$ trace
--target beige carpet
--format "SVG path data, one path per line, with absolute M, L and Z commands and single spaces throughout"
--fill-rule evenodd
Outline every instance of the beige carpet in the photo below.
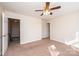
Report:
M 79 52 L 76 51 L 71 48 L 71 47 L 59 42 L 47 39 L 43 39 L 43 40 L 38 41 L 26 44 L 20 45 L 17 43 L 12 43 L 10 44 L 8 49 L 6 53 L 5 52 L 5 56 L 50 56 L 49 49 L 48 51 L 48 46 L 53 45 L 53 44 L 56 45 L 57 50 L 61 53 L 60 54 L 59 56 L 78 56 L 79 54 Z

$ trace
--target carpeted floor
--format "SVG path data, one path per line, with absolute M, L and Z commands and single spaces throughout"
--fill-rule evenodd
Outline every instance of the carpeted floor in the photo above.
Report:
M 21 45 L 19 45 L 19 44 L 15 42 L 16 43 L 13 42 L 10 44 L 8 49 L 6 53 L 5 52 L 5 56 L 50 56 L 49 49 L 48 51 L 48 46 L 53 45 L 55 45 L 57 49 L 60 53 L 59 56 L 79 56 L 79 52 L 76 51 L 71 48 L 71 47 L 59 42 L 47 39 L 45 39 L 38 41 L 34 42 Z

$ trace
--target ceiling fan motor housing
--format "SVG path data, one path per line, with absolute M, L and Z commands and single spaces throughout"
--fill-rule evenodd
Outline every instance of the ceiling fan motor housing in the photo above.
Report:
M 50 12 L 50 16 L 51 15 L 54 13 Z

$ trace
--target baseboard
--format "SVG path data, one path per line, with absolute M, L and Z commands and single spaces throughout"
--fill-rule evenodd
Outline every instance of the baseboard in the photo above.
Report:
M 33 40 L 20 43 L 21 44 L 25 44 L 37 41 L 41 40 L 43 39 L 38 39 L 40 40 Z
M 65 42 L 54 39 L 49 39 L 52 40 L 65 44 Z
M 50 37 L 44 37 L 46 38 L 41 38 L 44 39 L 50 39 Z

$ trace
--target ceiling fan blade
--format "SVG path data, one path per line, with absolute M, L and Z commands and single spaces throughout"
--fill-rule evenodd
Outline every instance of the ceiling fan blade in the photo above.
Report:
M 39 16 L 43 16 L 43 12 L 42 14 Z
M 37 11 L 44 11 L 42 10 L 34 10 Z
M 61 8 L 61 6 L 57 6 L 55 7 L 49 9 L 52 10 L 53 10 Z

